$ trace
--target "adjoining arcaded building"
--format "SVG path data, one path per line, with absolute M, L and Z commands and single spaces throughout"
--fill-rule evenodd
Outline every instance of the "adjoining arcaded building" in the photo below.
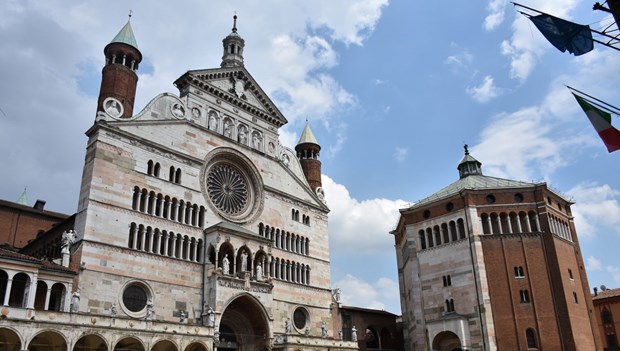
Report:
M 597 350 L 601 349 L 601 340 L 595 328 L 592 301 L 571 211 L 572 202 L 551 189 L 544 183 L 527 183 L 483 175 L 480 162 L 470 156 L 466 146 L 464 157 L 458 166 L 460 179 L 408 208 L 402 209 L 397 227 L 393 232 L 397 257 L 405 349 L 410 350 Z
M 594 308 L 594 314 L 596 318 L 596 323 L 603 345 L 603 350 L 620 350 L 620 345 L 618 335 L 620 331 L 620 288 L 608 289 L 607 290 L 603 285 L 600 291 L 596 288 L 594 288 L 594 294 L 592 297 Z
M 232 32 L 223 39 L 222 67 L 188 71 L 174 82 L 180 94 L 163 93 L 153 98 L 141 112 L 133 113 L 137 76 L 142 57 L 129 21 L 104 49 L 105 62 L 94 125 L 86 132 L 88 139 L 77 214 L 59 220 L 58 224 L 24 247 L 21 254 L 0 250 L 0 297 L 5 303 L 0 312 L 0 348 L 8 350 L 153 350 L 157 351 L 256 350 L 357 350 L 357 342 L 340 340 L 340 322 L 333 318 L 327 208 L 321 181 L 320 147 L 308 123 L 294 151 L 278 143 L 279 129 L 288 122 L 244 66 L 244 40 L 237 31 L 235 15 Z

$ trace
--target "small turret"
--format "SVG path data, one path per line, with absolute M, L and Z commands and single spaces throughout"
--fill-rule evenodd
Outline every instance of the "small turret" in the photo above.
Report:
M 311 129 L 307 120 L 306 119 L 306 124 L 298 143 L 295 148 L 297 156 L 300 161 L 305 177 L 313 191 L 322 186 L 321 179 L 321 162 L 319 159 L 321 148 L 316 139 Z
M 232 31 L 227 37 L 223 39 L 223 54 L 221 66 L 222 68 L 231 67 L 244 67 L 243 58 L 244 40 L 237 32 L 236 24 L 237 18 L 236 14 L 233 16 L 234 21 Z
M 130 18 L 125 25 L 108 45 L 104 48 L 104 52 L 106 59 L 106 63 L 102 71 L 102 80 L 98 102 L 97 113 L 106 113 L 114 118 L 127 117 L 131 117 L 133 114 L 134 103 L 138 78 L 137 72 L 138 66 L 142 59 L 142 55 L 138 48 L 130 23 L 131 13 Z
M 460 179 L 464 178 L 470 175 L 482 175 L 481 167 L 481 163 L 469 154 L 468 147 L 467 143 L 464 146 L 464 152 L 465 154 L 463 158 L 460 162 L 457 168 L 459 171 Z

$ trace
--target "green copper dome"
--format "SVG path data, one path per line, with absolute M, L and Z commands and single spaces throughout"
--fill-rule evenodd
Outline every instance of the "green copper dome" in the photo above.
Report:
M 111 42 L 112 43 L 124 43 L 138 49 L 138 46 L 135 38 L 133 32 L 133 31 L 129 20 L 125 25 L 114 38 Z

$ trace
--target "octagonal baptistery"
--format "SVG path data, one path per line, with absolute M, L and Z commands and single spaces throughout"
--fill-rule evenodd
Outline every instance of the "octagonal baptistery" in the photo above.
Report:
M 279 143 L 278 131 L 287 121 L 243 65 L 243 40 L 236 31 L 236 19 L 232 33 L 224 39 L 224 57 L 220 68 L 188 71 L 175 81 L 179 96 L 168 93 L 157 95 L 135 116 L 120 112 L 133 110 L 127 103 L 134 100 L 130 90 L 113 91 L 114 84 L 104 84 L 94 125 L 87 131 L 88 140 L 75 228 L 78 237 L 63 242 L 63 254 L 75 275 L 62 310 L 54 313 L 38 312 L 35 319 L 25 313 L 22 320 L 35 331 L 18 330 L 13 340 L 22 339 L 21 347 L 28 343 L 27 336 L 59 323 L 57 344 L 75 345 L 86 328 L 92 336 L 79 344 L 92 343 L 96 349 L 161 350 L 200 350 L 218 348 L 246 350 L 300 347 L 307 349 L 355 349 L 356 343 L 337 340 L 339 333 L 329 310 L 332 302 L 327 221 L 328 210 L 319 178 L 310 186 L 299 161 L 310 156 L 320 174 L 318 152 L 299 154 Z M 117 79 L 119 75 L 136 76 L 137 64 L 128 62 L 123 52 L 139 53 L 129 22 L 114 39 L 115 46 L 124 50 L 111 52 L 105 65 L 123 65 L 117 69 L 105 69 L 103 79 Z M 321 148 L 304 140 L 304 147 Z
M 470 155 L 466 147 L 464 156 L 458 167 L 460 179 L 400 212 L 399 223 L 394 231 L 399 278 L 405 346 L 406 350 L 590 350 L 599 349 L 600 341 L 591 324 L 592 303 L 571 210 L 572 203 L 543 183 L 528 183 L 482 175 L 481 163 Z

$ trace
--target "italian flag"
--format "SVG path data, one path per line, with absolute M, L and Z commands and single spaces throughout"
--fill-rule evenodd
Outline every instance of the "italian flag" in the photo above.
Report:
M 588 117 L 590 121 L 607 147 L 609 153 L 620 149 L 620 131 L 612 126 L 611 114 L 596 107 L 582 97 L 578 96 L 573 93 L 576 99 Z

